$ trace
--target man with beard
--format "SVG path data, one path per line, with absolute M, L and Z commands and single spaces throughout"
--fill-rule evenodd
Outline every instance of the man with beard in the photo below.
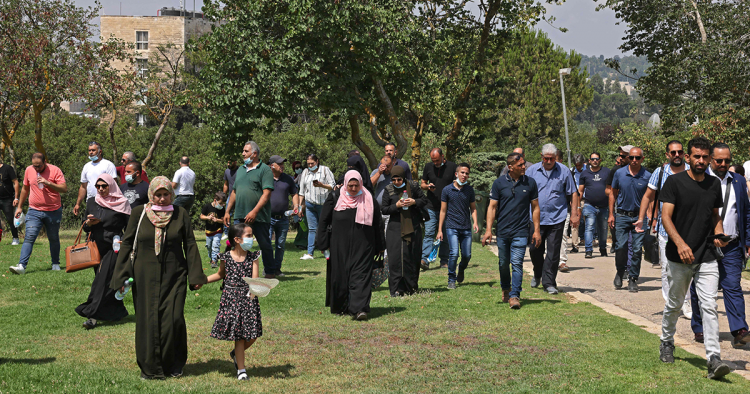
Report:
M 651 205 L 657 198 L 658 194 L 669 176 L 682 172 L 689 169 L 689 165 L 684 162 L 684 152 L 682 143 L 673 140 L 667 143 L 666 150 L 666 156 L 669 161 L 668 165 L 664 165 L 656 169 L 650 178 L 648 188 L 642 200 L 637 227 L 641 227 Z M 659 263 L 661 266 L 662 290 L 663 298 L 667 300 L 669 292 L 669 287 L 666 268 L 667 264 L 667 258 L 665 253 L 665 249 L 668 237 L 661 220 L 662 203 L 659 203 L 657 213 L 652 215 L 652 223 L 651 228 L 654 233 L 658 232 L 659 252 Z M 683 313 L 687 318 L 691 318 L 692 314 L 690 306 L 690 301 L 687 297 L 682 308 Z
M 733 341 L 733 347 L 740 348 L 750 341 L 750 336 L 745 314 L 745 305 L 741 283 L 741 275 L 744 263 L 745 250 L 750 248 L 750 201 L 746 198 L 747 190 L 745 178 L 738 174 L 732 174 L 728 170 L 732 160 L 731 153 L 729 146 L 723 143 L 715 143 L 711 149 L 711 164 L 708 173 L 717 178 L 721 183 L 724 206 L 720 211 L 723 225 L 724 233 L 732 239 L 721 250 L 724 257 L 718 261 L 719 277 L 719 285 L 723 290 L 723 295 L 726 313 Z M 690 289 L 693 308 L 692 321 L 692 328 L 696 338 L 703 342 L 703 327 L 696 288 L 694 283 Z
M 638 220 L 641 201 L 648 187 L 648 181 L 651 175 L 641 164 L 644 159 L 642 148 L 635 147 L 630 150 L 629 155 L 630 164 L 626 167 L 617 170 L 614 176 L 609 197 L 609 217 L 608 221 L 610 228 L 615 228 L 617 236 L 615 259 L 616 267 L 616 275 L 614 281 L 614 288 L 620 289 L 629 260 L 628 285 L 628 290 L 633 293 L 638 292 L 637 282 L 639 278 L 644 233 L 635 231 L 635 225 Z M 629 253 L 628 242 L 629 237 L 632 237 L 632 258 L 628 257 Z
M 606 241 L 608 212 L 608 196 L 606 188 L 606 179 L 609 178 L 610 169 L 601 166 L 601 155 L 597 152 L 590 153 L 589 167 L 582 171 L 578 184 L 579 192 L 582 196 L 584 202 L 582 212 L 585 219 L 585 258 L 593 258 L 593 245 L 594 233 L 598 234 L 600 239 L 599 246 L 600 253 L 602 257 L 607 257 L 607 246 Z
M 694 281 L 700 305 L 704 330 L 706 355 L 708 367 L 708 379 L 718 379 L 732 371 L 721 359 L 720 352 L 718 315 L 716 300 L 720 275 L 717 260 L 717 248 L 723 248 L 727 246 L 720 210 L 723 206 L 721 182 L 719 178 L 705 174 L 709 160 L 710 142 L 701 136 L 688 141 L 688 157 L 690 169 L 669 177 L 663 186 L 660 199 L 663 203 L 662 214 L 662 222 L 669 237 L 666 249 L 669 290 L 668 298 L 663 312 L 660 351 L 660 361 L 667 363 L 674 363 L 674 335 L 680 310 L 691 281 Z

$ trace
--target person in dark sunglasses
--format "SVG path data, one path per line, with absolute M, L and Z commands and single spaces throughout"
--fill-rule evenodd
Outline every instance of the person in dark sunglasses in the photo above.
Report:
M 621 168 L 614 174 L 609 201 L 609 215 L 608 222 L 610 228 L 615 228 L 617 237 L 615 259 L 617 273 L 614 280 L 614 287 L 619 290 L 622 286 L 626 268 L 629 259 L 630 263 L 628 290 L 633 293 L 639 291 L 637 283 L 640 273 L 640 266 L 642 254 L 642 249 L 645 233 L 635 231 L 635 224 L 638 220 L 642 199 L 648 187 L 648 181 L 652 174 L 642 166 L 643 158 L 643 150 L 638 147 L 632 147 L 629 152 L 630 164 L 626 167 Z M 628 250 L 627 241 L 629 236 L 632 236 L 632 257 L 628 259 Z

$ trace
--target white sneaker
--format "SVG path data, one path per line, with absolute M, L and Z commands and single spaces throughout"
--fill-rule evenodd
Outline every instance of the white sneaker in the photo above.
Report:
M 689 299 L 686 299 L 682 307 L 682 311 L 684 316 L 688 319 L 692 319 L 692 311 L 691 304 Z
M 59 264 L 52 264 L 52 271 L 60 271 L 61 269 Z
M 9 267 L 10 271 L 16 274 L 17 274 L 21 275 L 25 273 L 25 269 L 22 265 L 18 264 L 19 265 Z
M 13 238 L 12 241 L 11 245 L 14 246 L 16 246 L 20 244 L 19 239 L 17 238 Z
M 278 277 L 285 277 L 285 274 L 284 273 L 280 273 L 274 276 Z
M 221 241 L 225 241 L 228 240 L 228 234 L 224 234 L 221 239 Z
M 311 260 L 315 258 L 311 255 L 309 254 L 305 254 L 299 259 L 302 260 Z

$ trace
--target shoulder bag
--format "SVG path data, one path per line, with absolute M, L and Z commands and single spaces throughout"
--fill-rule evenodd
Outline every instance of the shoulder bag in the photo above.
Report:
M 91 240 L 91 232 L 87 237 L 85 243 L 79 243 L 80 241 L 84 225 L 82 225 L 73 246 L 67 247 L 65 250 L 66 264 L 66 273 L 73 272 L 87 268 L 98 266 L 101 261 L 101 257 L 95 242 Z

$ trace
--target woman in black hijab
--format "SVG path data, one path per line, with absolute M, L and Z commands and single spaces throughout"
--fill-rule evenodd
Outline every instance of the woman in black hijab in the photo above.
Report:
M 361 174 L 363 182 L 363 185 L 368 191 L 373 192 L 373 187 L 372 183 L 370 179 L 370 173 L 368 170 L 364 160 L 360 155 L 353 155 L 347 159 L 347 169 L 344 173 L 350 170 L 355 170 Z M 337 187 L 341 187 L 344 181 L 344 174 L 337 181 Z

